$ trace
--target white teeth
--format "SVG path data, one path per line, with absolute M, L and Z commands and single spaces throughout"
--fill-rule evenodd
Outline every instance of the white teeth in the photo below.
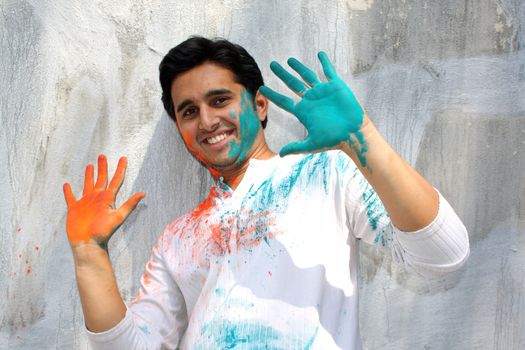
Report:
M 223 133 L 218 135 L 207 139 L 207 142 L 210 144 L 215 144 L 225 139 L 226 137 L 226 133 Z

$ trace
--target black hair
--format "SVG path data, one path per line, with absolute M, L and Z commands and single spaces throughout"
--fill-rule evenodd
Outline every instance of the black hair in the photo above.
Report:
M 170 117 L 175 121 L 175 113 L 171 93 L 171 86 L 175 78 L 179 75 L 187 71 L 208 61 L 221 66 L 229 70 L 233 73 L 235 81 L 244 86 L 254 99 L 259 87 L 264 84 L 263 78 L 260 69 L 255 61 L 244 48 L 227 40 L 220 38 L 209 39 L 199 36 L 193 36 L 171 49 L 162 60 L 159 67 L 160 75 L 160 82 L 162 89 L 162 100 L 164 108 Z M 267 123 L 267 117 L 261 123 L 264 129 Z

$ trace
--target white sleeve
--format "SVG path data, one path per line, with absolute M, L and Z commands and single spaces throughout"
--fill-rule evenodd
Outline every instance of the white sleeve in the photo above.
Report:
M 100 333 L 94 333 L 87 330 L 88 338 L 93 349 L 97 350 L 142 349 L 175 349 L 179 344 L 187 326 L 187 314 L 183 296 L 178 286 L 171 275 L 165 263 L 163 256 L 162 241 L 162 235 L 157 244 L 153 249 L 151 258 L 147 264 L 146 269 L 141 279 L 141 287 L 136 297 L 127 307 L 127 311 L 124 319 L 111 329 Z
M 389 248 L 395 261 L 404 265 L 419 274 L 426 277 L 436 277 L 460 268 L 469 256 L 469 242 L 467 230 L 448 202 L 439 192 L 439 209 L 436 218 L 426 227 L 414 232 L 404 232 L 394 227 L 378 195 L 361 173 L 357 170 L 352 173 L 345 190 L 347 214 L 350 228 L 355 237 L 367 243 Z
M 420 274 L 427 277 L 436 277 L 449 272 L 459 269 L 466 261 L 470 253 L 468 233 L 464 225 L 446 199 L 438 192 L 439 196 L 439 208 L 437 216 L 429 225 L 424 228 L 414 232 L 405 232 L 398 229 L 393 226 L 393 255 L 396 261 L 405 264 Z

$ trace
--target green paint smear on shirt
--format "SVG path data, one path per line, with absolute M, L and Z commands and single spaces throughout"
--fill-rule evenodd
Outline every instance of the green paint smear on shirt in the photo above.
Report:
M 262 349 L 310 349 L 316 336 L 318 331 L 318 327 L 310 334 L 295 334 L 292 336 L 286 336 L 281 332 L 276 329 L 256 321 L 257 320 L 233 322 L 216 318 L 202 327 L 202 335 L 201 342 L 194 349 L 249 349 L 253 350 Z

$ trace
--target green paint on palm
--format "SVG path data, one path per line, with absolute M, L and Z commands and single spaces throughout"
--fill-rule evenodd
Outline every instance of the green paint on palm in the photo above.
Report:
M 307 89 L 305 84 L 290 74 L 276 62 L 272 62 L 270 68 L 290 89 L 303 96 L 300 102 L 296 103 L 290 98 L 282 95 L 265 86 L 260 87 L 261 93 L 280 107 L 295 115 L 308 131 L 308 136 L 303 140 L 290 143 L 284 146 L 280 152 L 281 156 L 294 153 L 307 153 L 333 148 L 344 142 L 348 143 L 354 150 L 358 156 L 362 166 L 366 166 L 366 144 L 360 129 L 363 122 L 364 112 L 350 88 L 337 75 L 333 66 L 325 53 L 321 51 L 318 56 L 328 81 L 320 82 L 314 72 L 294 58 L 289 58 L 288 63 L 303 79 L 311 87 Z

